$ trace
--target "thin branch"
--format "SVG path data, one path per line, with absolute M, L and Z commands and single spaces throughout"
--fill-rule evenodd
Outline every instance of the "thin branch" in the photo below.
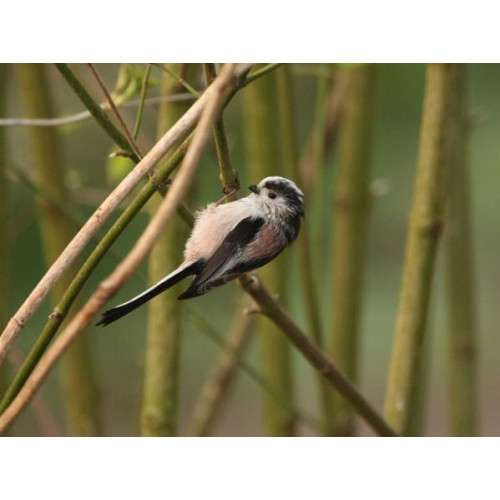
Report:
M 127 256 L 107 279 L 103 281 L 97 290 L 61 333 L 37 365 L 28 379 L 11 404 L 0 417 L 0 433 L 4 431 L 22 410 L 27 405 L 55 364 L 71 343 L 83 329 L 87 327 L 106 301 L 126 282 L 149 252 L 156 241 L 163 231 L 165 226 L 193 180 L 195 172 L 203 151 L 209 140 L 212 127 L 228 97 L 227 93 L 232 91 L 230 86 L 235 70 L 235 65 L 226 65 L 219 76 L 210 87 L 209 99 L 202 113 L 190 147 L 184 159 L 179 171 L 159 209 L 137 242 Z
M 266 65 L 265 66 L 254 72 L 249 75 L 248 76 L 246 80 L 246 84 L 248 84 L 268 74 L 281 66 L 284 63 L 274 63 Z
M 372 127 L 374 120 L 375 74 L 375 65 L 364 65 L 344 70 L 348 80 L 346 96 L 340 128 L 340 163 L 335 182 L 335 201 L 332 207 L 333 217 L 332 273 L 333 293 L 331 305 L 332 319 L 330 354 L 339 367 L 354 383 L 358 382 L 360 329 L 362 314 L 364 273 L 368 239 L 369 212 L 371 207 L 370 182 Z M 352 410 L 342 401 L 334 396 L 334 423 L 335 435 L 350 436 L 355 434 L 355 422 Z
M 151 72 L 151 66 L 152 65 L 148 64 L 145 71 L 141 86 L 140 102 L 134 127 L 133 136 L 134 140 L 136 140 L 139 132 L 142 120 L 144 105 L 146 99 L 146 95 L 149 81 L 149 77 Z
M 168 67 L 161 64 L 155 63 L 150 63 L 165 72 L 172 77 L 189 92 L 195 97 L 199 98 L 201 94 L 197 91 L 184 79 L 178 75 Z
M 224 194 L 234 193 L 228 199 L 228 201 L 232 201 L 235 197 L 236 192 L 241 188 L 238 179 L 238 173 L 233 167 L 225 130 L 223 117 L 221 116 L 214 126 L 214 137 L 219 165 L 220 172 L 219 177 L 222 183 Z M 216 76 L 215 65 L 210 63 L 205 63 L 203 67 L 208 86 L 212 83 Z
M 96 103 L 88 92 L 71 70 L 67 64 L 57 63 L 56 67 L 86 107 L 92 114 L 98 124 L 107 131 L 114 141 L 121 149 L 129 153 L 135 162 L 139 162 L 140 158 L 134 151 L 132 146 L 127 139 L 114 124 L 106 114 L 102 108 Z
M 183 285 L 179 283 L 147 304 L 147 327 L 139 427 L 139 434 L 143 436 L 177 436 L 178 418 L 180 355 L 182 315 L 186 302 L 176 300 Z M 148 284 L 157 283 L 165 276 L 165 270 L 177 267 L 183 251 L 185 241 L 189 235 L 188 228 L 178 216 L 170 222 L 168 230 L 163 233 L 153 248 L 148 260 Z M 186 110 L 186 103 L 164 103 L 157 114 L 156 134 L 159 138 Z M 179 87 L 179 83 L 166 74 L 162 74 L 160 84 L 162 94 L 172 93 Z M 148 206 L 151 217 L 161 204 L 161 197 L 155 197 Z M 187 65 L 171 63 L 177 69 L 181 70 Z
M 70 349 L 64 363 L 62 380 L 63 384 L 63 397 L 69 434 L 79 436 L 98 435 L 100 431 L 100 424 L 96 381 L 94 377 L 89 341 L 89 337 L 83 336 Z M 29 135 L 34 167 L 39 186 L 67 205 L 71 205 L 64 177 L 64 163 L 58 129 L 36 128 L 29 130 Z M 37 210 L 43 253 L 47 265 L 54 261 L 69 242 L 74 232 L 71 222 L 56 206 L 37 196 Z M 36 116 L 50 115 L 53 111 L 52 99 L 44 65 L 38 64 L 17 64 L 16 69 L 17 80 L 19 84 L 21 101 L 28 114 Z M 77 273 L 78 267 L 76 261 L 55 287 L 51 295 L 51 301 L 54 305 L 62 296 L 71 279 L 71 275 Z
M 452 177 L 446 208 L 445 231 L 448 331 L 449 385 L 448 407 L 449 417 L 449 431 L 451 436 L 474 436 L 478 434 L 478 402 L 477 361 L 478 350 L 477 339 L 477 319 L 476 276 L 474 267 L 474 244 L 471 208 L 471 187 L 467 155 L 469 133 L 466 98 L 467 65 L 460 65 L 457 69 L 457 90 L 458 94 L 456 114 L 457 131 L 452 160 L 455 173 Z
M 138 147 L 123 118 L 117 108 L 114 102 L 112 97 L 107 89 L 105 84 L 95 67 L 93 63 L 88 63 L 87 65 L 90 69 L 103 93 L 111 109 L 122 128 L 122 129 L 126 136 L 129 144 L 134 152 L 139 159 L 143 157 Z
M 0 127 L 56 127 L 68 125 L 84 121 L 93 117 L 90 111 L 86 110 L 75 114 L 64 117 L 56 118 L 0 118 Z M 166 102 L 188 101 L 193 100 L 193 96 L 189 93 L 179 93 L 169 96 L 161 96 L 146 98 L 143 103 L 146 105 L 160 104 Z M 126 108 L 139 107 L 142 102 L 141 98 L 120 103 L 116 103 L 118 108 Z M 98 105 L 103 110 L 110 109 L 106 101 Z
M 70 266 L 111 214 L 142 179 L 150 171 L 178 140 L 183 139 L 193 128 L 207 104 L 218 90 L 211 85 L 183 116 L 155 145 L 115 189 L 101 205 L 77 234 L 44 276 L 6 326 L 0 338 L 0 363 L 14 340 L 38 308 L 62 274 Z M 244 83 L 244 76 L 251 65 L 241 64 L 236 67 L 233 84 L 226 97 L 225 105 Z
M 325 378 L 342 396 L 368 425 L 381 436 L 397 436 L 396 432 L 391 428 L 350 381 L 342 374 L 328 356 L 309 340 L 308 336 L 299 328 L 281 307 L 278 302 L 264 287 L 255 274 L 244 274 L 239 281 L 245 291 L 250 294 L 259 308 L 259 312 L 266 316 L 282 331 L 314 368 L 320 372 Z
M 285 65 L 281 70 L 276 72 L 278 88 L 278 101 L 283 161 L 290 171 L 292 177 L 300 183 L 301 173 L 299 169 L 297 140 L 292 93 L 292 88 L 289 65 Z M 313 262 L 308 235 L 308 228 L 307 223 L 302 229 L 297 243 L 300 262 L 300 273 L 302 280 L 303 297 L 308 317 L 309 325 L 313 341 L 322 349 L 324 344 L 324 335 L 317 291 L 314 277 Z M 332 392 L 324 379 L 318 373 L 318 390 L 321 408 L 321 435 L 332 435 L 331 430 L 333 419 L 331 400 Z
M 328 154 L 334 143 L 340 120 L 343 105 L 345 98 L 346 86 L 347 80 L 343 71 L 335 76 L 333 83 L 329 85 L 330 91 L 323 95 L 327 81 L 331 81 L 331 77 L 327 79 L 325 75 L 319 84 L 316 110 L 315 123 L 306 147 L 301 157 L 299 165 L 299 170 L 301 174 L 301 187 L 307 197 L 313 190 L 318 170 L 324 166 L 324 159 Z

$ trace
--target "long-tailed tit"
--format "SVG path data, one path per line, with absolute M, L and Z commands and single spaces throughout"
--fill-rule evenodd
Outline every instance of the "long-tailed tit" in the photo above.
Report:
M 300 219 L 304 214 L 303 192 L 291 181 L 282 177 L 274 176 L 265 178 L 257 185 L 249 186 L 251 194 L 244 198 L 225 204 L 210 204 L 203 210 L 197 213 L 194 227 L 185 247 L 184 260 L 178 268 L 156 284 L 131 300 L 103 313 L 98 325 L 108 325 L 142 305 L 160 293 L 176 284 L 187 276 L 196 275 L 191 284 L 177 299 L 186 299 L 199 296 L 238 277 L 243 273 L 259 268 L 272 260 L 297 238 L 300 227 Z

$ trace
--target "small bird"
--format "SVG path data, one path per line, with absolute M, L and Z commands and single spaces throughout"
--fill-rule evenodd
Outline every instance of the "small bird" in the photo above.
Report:
M 182 300 L 199 296 L 219 286 L 234 280 L 242 274 L 263 266 L 272 260 L 297 238 L 301 222 L 300 218 L 304 216 L 304 194 L 291 180 L 277 176 L 264 178 L 259 184 L 248 186 L 251 193 L 247 197 L 225 204 L 212 203 L 196 214 L 195 224 L 184 249 L 184 260 L 178 268 L 147 290 L 130 300 L 114 308 L 104 312 L 97 325 L 106 326 L 134 310 L 162 292 L 173 286 L 188 276 L 195 275 L 194 279 L 188 288 L 177 299 Z

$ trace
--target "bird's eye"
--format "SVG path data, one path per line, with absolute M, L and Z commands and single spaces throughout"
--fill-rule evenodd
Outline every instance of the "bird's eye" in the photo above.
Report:
M 269 192 L 268 195 L 269 198 L 274 199 L 277 197 L 276 193 L 272 192 Z

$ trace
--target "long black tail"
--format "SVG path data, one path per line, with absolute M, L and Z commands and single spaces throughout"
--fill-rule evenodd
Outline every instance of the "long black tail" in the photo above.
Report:
M 199 261 L 187 266 L 188 267 L 179 268 L 168 275 L 156 284 L 139 295 L 124 303 L 104 312 L 96 326 L 106 326 L 131 312 L 137 308 L 150 300 L 162 292 L 173 286 L 186 277 L 197 273 L 200 266 Z

